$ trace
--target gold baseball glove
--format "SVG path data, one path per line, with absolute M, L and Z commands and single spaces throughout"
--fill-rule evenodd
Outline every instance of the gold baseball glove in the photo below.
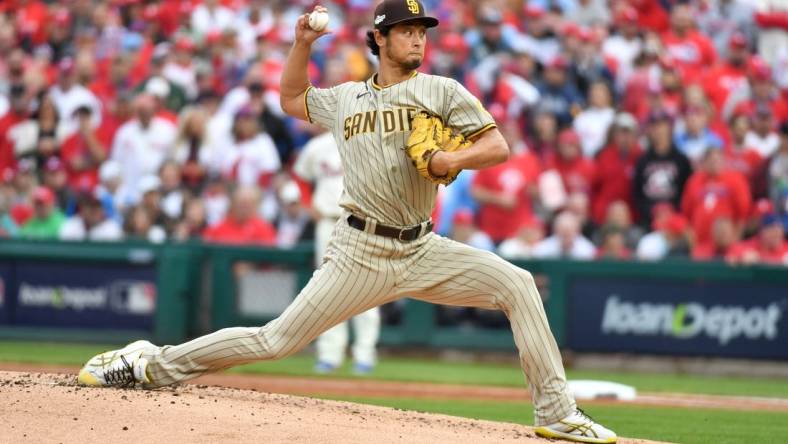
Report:
M 438 177 L 431 174 L 429 170 L 429 164 L 433 155 L 439 151 L 451 152 L 464 149 L 471 145 L 462 135 L 443 125 L 442 121 L 438 117 L 422 112 L 412 118 L 412 132 L 407 142 L 406 152 L 412 160 L 413 165 L 417 168 L 419 174 L 434 183 L 447 185 L 454 181 L 461 170 L 450 170 L 444 177 Z

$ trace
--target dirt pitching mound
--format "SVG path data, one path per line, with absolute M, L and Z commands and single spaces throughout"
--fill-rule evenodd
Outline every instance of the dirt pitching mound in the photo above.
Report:
M 166 443 L 403 443 L 547 443 L 552 441 L 537 438 L 531 429 L 521 425 L 483 421 L 356 404 L 201 385 L 192 385 L 152 391 L 84 388 L 76 385 L 74 376 L 38 373 L 0 372 L 0 427 L 4 442 L 67 443 L 147 442 Z M 648 443 L 640 440 L 619 440 L 625 443 Z

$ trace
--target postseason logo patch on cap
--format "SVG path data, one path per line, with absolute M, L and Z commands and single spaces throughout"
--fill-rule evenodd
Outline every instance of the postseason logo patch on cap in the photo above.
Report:
M 385 15 L 379 15 L 375 17 L 374 24 L 377 25 L 378 25 L 384 21 L 386 17 Z

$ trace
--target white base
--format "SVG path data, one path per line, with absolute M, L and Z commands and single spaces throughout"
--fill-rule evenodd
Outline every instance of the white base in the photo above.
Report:
M 606 399 L 627 400 L 634 400 L 636 397 L 636 390 L 634 387 L 618 383 L 606 381 L 584 380 L 570 380 L 568 386 L 570 391 L 576 399 L 581 400 Z

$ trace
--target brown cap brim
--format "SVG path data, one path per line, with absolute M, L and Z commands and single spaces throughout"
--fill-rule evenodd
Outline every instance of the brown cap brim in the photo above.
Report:
M 423 16 L 425 17 L 420 17 L 406 18 L 389 22 L 385 22 L 375 26 L 378 29 L 382 27 L 391 27 L 397 24 L 408 22 L 422 22 L 428 28 L 437 27 L 439 24 L 439 20 L 433 17 Z

